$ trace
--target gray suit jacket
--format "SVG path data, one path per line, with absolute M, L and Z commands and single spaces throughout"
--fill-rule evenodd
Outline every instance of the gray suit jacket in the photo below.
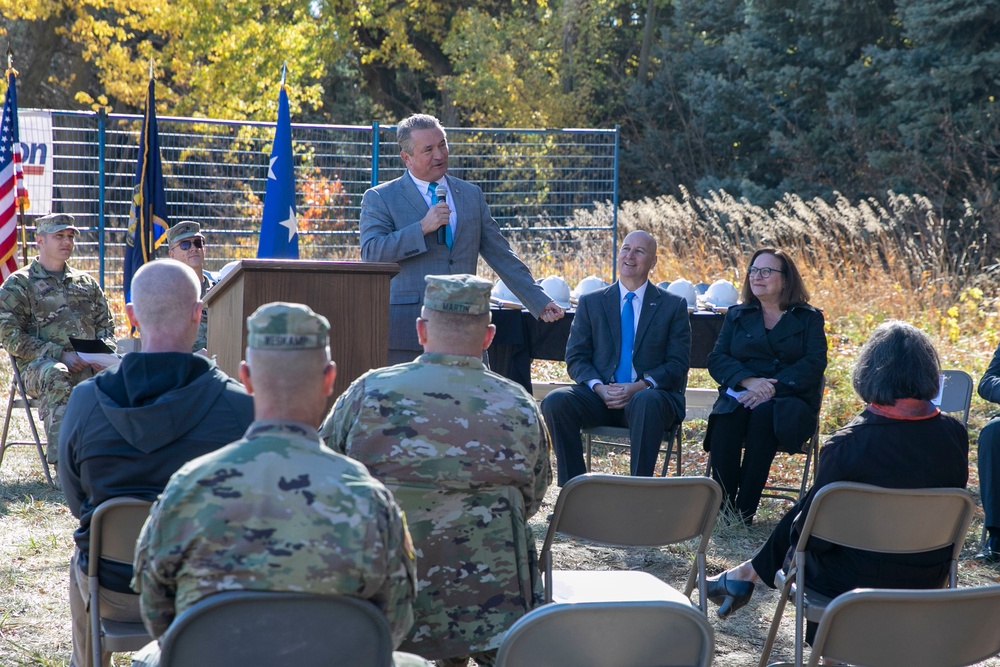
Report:
M 685 300 L 647 282 L 633 349 L 633 364 L 640 378 L 649 376 L 681 417 L 685 414 L 685 392 L 690 356 L 690 323 Z M 580 299 L 567 345 L 566 360 L 568 373 L 575 382 L 584 383 L 597 378 L 606 384 L 612 383 L 621 348 L 620 294 L 617 281 L 608 288 L 585 295 Z
M 422 235 L 419 223 L 429 209 L 408 172 L 401 177 L 368 190 L 363 196 L 360 223 L 361 258 L 365 261 L 398 263 L 401 270 L 390 282 L 390 318 L 389 349 L 420 351 L 414 324 L 422 306 L 426 275 L 454 274 L 459 273 L 476 274 L 480 255 L 536 318 L 551 299 L 534 281 L 529 270 L 512 250 L 489 211 L 482 190 L 477 186 L 450 176 L 447 180 L 457 217 L 453 248 L 437 243 L 436 234 Z

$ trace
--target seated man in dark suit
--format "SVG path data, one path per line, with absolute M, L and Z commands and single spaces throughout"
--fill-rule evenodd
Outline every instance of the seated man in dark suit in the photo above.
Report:
M 618 255 L 619 281 L 605 289 L 587 294 L 580 299 L 567 345 L 566 358 L 568 375 L 578 384 L 553 391 L 542 401 L 542 411 L 551 433 L 557 457 L 559 486 L 586 471 L 580 428 L 604 425 L 629 427 L 631 443 L 631 474 L 651 477 L 665 429 L 683 418 L 685 411 L 685 390 L 690 351 L 690 329 L 686 301 L 649 282 L 648 276 L 656 261 L 656 241 L 645 231 L 634 231 L 625 238 Z
M 985 515 L 985 525 L 988 533 L 987 538 L 980 552 L 975 556 L 975 560 L 986 563 L 1000 563 L 1000 415 L 995 415 L 982 429 L 978 438 L 978 468 L 982 503 Z M 978 386 L 978 393 L 984 400 L 1000 404 L 1000 346 L 998 346 L 988 367 Z

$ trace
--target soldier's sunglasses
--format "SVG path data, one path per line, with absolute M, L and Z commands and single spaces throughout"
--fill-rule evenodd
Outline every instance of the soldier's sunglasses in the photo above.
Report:
M 192 245 L 195 247 L 200 249 L 204 247 L 204 243 L 203 239 L 197 238 L 188 240 L 184 240 L 178 243 L 178 245 L 174 247 L 185 251 L 191 250 Z

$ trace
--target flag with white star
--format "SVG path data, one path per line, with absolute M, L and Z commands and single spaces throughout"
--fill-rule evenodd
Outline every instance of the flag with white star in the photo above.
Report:
M 155 258 L 155 249 L 165 241 L 168 226 L 167 211 L 155 107 L 155 85 L 151 69 L 143 121 L 139 139 L 137 168 L 132 195 L 128 226 L 126 230 L 123 284 L 126 304 L 130 301 L 131 279 L 143 264 Z
M 28 208 L 28 194 L 23 182 L 21 147 L 19 139 L 16 95 L 15 72 L 11 68 L 7 72 L 8 85 L 0 121 L 0 274 L 4 279 L 18 268 L 15 256 L 17 237 L 18 208 L 22 203 L 24 208 Z
M 275 137 L 271 153 L 266 185 L 261 229 L 257 253 L 258 258 L 298 259 L 298 227 L 295 208 L 295 185 L 289 104 L 284 83 L 280 86 L 278 114 Z

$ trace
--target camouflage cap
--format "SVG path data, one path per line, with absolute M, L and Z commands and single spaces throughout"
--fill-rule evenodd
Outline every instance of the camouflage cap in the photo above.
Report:
M 429 309 L 459 314 L 478 315 L 489 313 L 492 283 L 477 276 L 466 274 L 454 274 L 450 275 L 425 275 L 426 287 L 423 306 Z
M 248 333 L 247 344 L 249 348 L 261 350 L 301 350 L 323 348 L 329 344 L 329 322 L 325 317 L 317 314 L 304 304 L 284 302 L 273 302 L 260 306 L 247 320 Z
M 36 221 L 36 232 L 46 234 L 56 233 L 65 229 L 71 229 L 79 233 L 79 229 L 75 225 L 75 221 L 74 217 L 68 214 L 50 214 L 40 217 Z
M 172 245 L 184 239 L 190 238 L 202 235 L 200 231 L 200 224 L 192 221 L 182 221 L 168 228 L 166 233 L 168 245 Z

